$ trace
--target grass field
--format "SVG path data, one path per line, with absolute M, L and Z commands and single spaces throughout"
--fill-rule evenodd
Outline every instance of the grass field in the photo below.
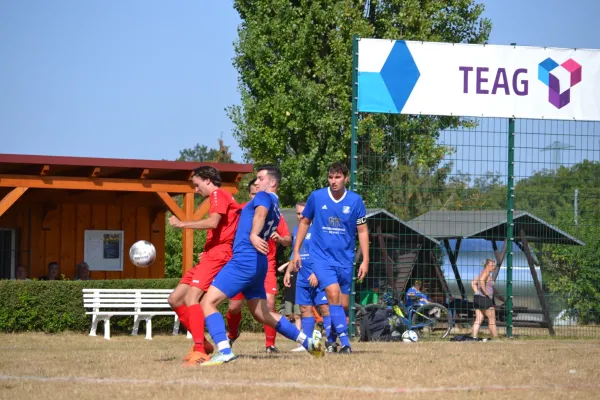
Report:
M 281 354 L 270 356 L 264 354 L 263 336 L 259 334 L 244 334 L 233 348 L 241 357 L 232 363 L 217 367 L 183 367 L 180 360 L 192 343 L 183 336 L 155 336 L 151 342 L 142 337 L 114 336 L 110 341 L 79 334 L 0 334 L 0 399 L 70 399 L 135 398 L 169 399 L 180 398 L 207 399 L 283 399 L 294 398 L 327 399 L 360 398 L 385 399 L 389 398 L 446 399 L 481 398 L 508 399 L 558 398 L 563 399 L 597 398 L 600 391 L 600 340 L 506 340 L 478 343 L 469 342 L 387 343 L 354 343 L 355 352 L 352 356 L 330 355 L 321 359 L 313 359 L 309 354 L 289 352 L 296 345 L 283 338 L 277 338 Z

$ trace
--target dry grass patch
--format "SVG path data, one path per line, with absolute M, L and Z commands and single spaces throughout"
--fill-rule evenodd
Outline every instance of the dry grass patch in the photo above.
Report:
M 46 394 L 54 399 L 73 399 L 128 398 L 142 396 L 155 399 L 200 398 L 238 399 L 243 398 L 391 398 L 395 397 L 461 399 L 466 397 L 521 398 L 534 396 L 538 393 L 545 398 L 596 398 L 600 388 L 600 340 L 504 340 L 481 343 L 430 342 L 426 343 L 355 343 L 353 356 L 331 355 L 322 359 L 314 359 L 307 354 L 289 352 L 296 346 L 282 337 L 277 339 L 281 354 L 270 356 L 264 355 L 264 337 L 258 334 L 244 334 L 233 346 L 240 359 L 224 366 L 208 368 L 184 368 L 180 359 L 189 349 L 191 342 L 183 336 L 155 336 L 153 341 L 145 341 L 143 337 L 115 336 L 109 341 L 78 334 L 48 335 L 33 333 L 28 334 L 0 335 L 0 398 L 26 399 Z

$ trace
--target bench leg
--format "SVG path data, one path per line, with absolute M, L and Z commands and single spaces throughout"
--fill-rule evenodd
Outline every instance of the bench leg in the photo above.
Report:
M 140 318 L 140 316 L 139 315 L 135 315 L 134 318 L 134 323 L 131 335 L 133 336 L 137 336 L 139 328 Z
M 104 337 L 106 340 L 110 340 L 110 317 L 108 317 L 104 319 Z
M 152 340 L 152 323 L 151 321 L 152 317 L 148 317 L 145 319 L 146 323 L 146 335 L 145 339 L 150 340 Z
M 96 336 L 97 327 L 98 321 L 98 317 L 97 315 L 93 315 L 92 323 L 91 328 L 89 335 L 90 336 Z
M 180 322 L 180 321 L 177 315 L 175 315 L 174 320 L 174 325 L 172 335 L 177 336 L 179 332 Z

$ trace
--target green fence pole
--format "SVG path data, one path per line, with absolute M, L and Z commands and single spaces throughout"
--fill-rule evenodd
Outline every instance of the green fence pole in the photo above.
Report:
M 358 135 L 358 111 L 357 107 L 358 93 L 358 35 L 353 35 L 352 52 L 352 105 L 351 128 L 351 144 L 350 177 L 350 190 L 357 191 L 357 157 Z M 350 322 L 349 331 L 350 337 L 354 337 L 355 330 L 354 325 L 355 316 L 354 313 L 354 301 L 356 294 L 355 290 L 356 272 L 356 265 L 357 261 L 356 258 L 353 267 L 353 274 L 352 287 L 349 305 L 349 312 Z
M 514 169 L 515 131 L 515 119 L 510 117 L 508 128 L 508 171 L 507 192 L 508 196 L 507 207 L 507 218 L 506 253 L 506 306 L 506 336 L 512 337 L 513 318 L 513 295 L 512 291 L 513 269 L 513 251 L 512 247 L 514 236 L 514 223 L 513 219 L 514 205 Z M 512 46 L 516 46 L 516 43 L 511 43 Z

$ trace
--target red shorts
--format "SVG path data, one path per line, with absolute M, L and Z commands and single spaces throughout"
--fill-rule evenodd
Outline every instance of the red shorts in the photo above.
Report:
M 199 288 L 206 292 L 212 283 L 217 274 L 232 257 L 232 249 L 230 245 L 220 245 L 212 248 L 207 252 L 203 253 L 200 263 L 186 273 L 179 282 L 179 284 L 183 284 Z
M 266 294 L 271 294 L 276 295 L 278 291 L 277 288 L 276 270 L 273 267 L 272 269 L 270 264 L 265 279 L 265 290 Z M 244 300 L 244 297 L 242 293 L 240 293 L 235 296 L 230 299 L 232 300 Z

